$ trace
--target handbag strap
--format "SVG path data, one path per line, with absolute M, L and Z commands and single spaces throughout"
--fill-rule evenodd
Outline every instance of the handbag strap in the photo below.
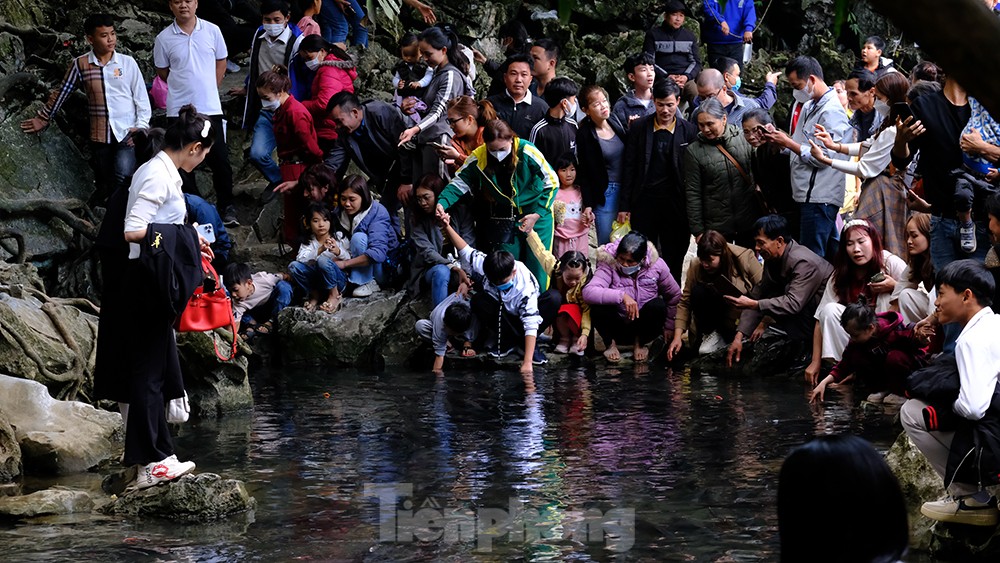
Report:
M 744 169 L 732 155 L 720 144 L 715 145 L 736 168 L 742 177 L 748 184 L 752 185 L 753 183 L 750 177 Z
M 213 336 L 213 345 L 215 353 L 218 359 L 224 362 L 232 361 L 235 357 L 237 352 L 237 327 L 234 322 L 231 326 L 233 337 L 229 357 L 223 357 L 220 352 L 218 346 L 218 340 Z

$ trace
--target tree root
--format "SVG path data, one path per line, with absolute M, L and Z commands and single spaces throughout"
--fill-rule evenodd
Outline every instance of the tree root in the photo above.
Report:
M 0 199 L 0 213 L 15 215 L 23 215 L 41 212 L 60 219 L 73 229 L 92 241 L 96 239 L 98 231 L 94 224 L 95 218 L 89 207 L 85 202 L 77 199 L 57 200 L 35 199 L 22 199 L 16 200 Z M 81 210 L 86 218 L 82 218 L 73 213 L 73 210 Z
M 19 264 L 23 264 L 26 259 L 26 252 L 24 235 L 14 229 L 5 228 L 0 230 L 0 240 L 11 239 L 15 241 L 16 247 L 16 251 L 12 252 L 5 244 L 3 248 L 12 254 L 14 259 L 14 263 Z

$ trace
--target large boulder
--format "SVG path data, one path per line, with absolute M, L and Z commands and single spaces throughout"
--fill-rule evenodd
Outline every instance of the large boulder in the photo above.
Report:
M 105 513 L 135 517 L 146 517 L 150 516 L 188 523 L 207 522 L 255 509 L 256 501 L 247 491 L 244 482 L 233 479 L 225 479 L 211 472 L 194 475 L 186 475 L 176 481 L 167 484 L 129 493 L 117 498 L 102 508 Z
M 193 417 L 216 417 L 235 412 L 250 410 L 253 406 L 253 398 L 248 379 L 248 359 L 249 349 L 245 344 L 238 346 L 237 356 L 231 361 L 221 361 L 215 354 L 216 346 L 223 355 L 229 356 L 232 333 L 226 329 L 221 331 L 177 333 L 178 351 L 181 363 L 185 386 L 189 399 Z
M 45 386 L 39 383 L 0 374 L 0 409 L 8 418 L 20 446 L 26 470 L 41 473 L 64 474 L 85 471 L 107 460 L 116 458 L 121 454 L 123 422 L 120 414 L 101 410 L 80 402 L 55 400 L 49 394 Z
M 317 311 L 310 312 L 300 307 L 288 307 L 277 316 L 277 332 L 283 358 L 289 362 L 330 363 L 337 365 L 369 365 L 377 345 L 385 342 L 387 333 L 397 317 L 397 313 L 406 296 L 404 292 L 391 294 L 383 291 L 366 298 L 348 298 L 343 301 L 343 307 L 334 314 Z
M 22 473 L 22 462 L 20 446 L 18 444 L 15 431 L 0 408 L 0 483 L 5 483 L 11 481 Z
M 94 508 L 94 502 L 90 494 L 84 491 L 58 487 L 52 488 L 21 496 L 0 497 L 0 515 L 17 518 L 28 518 L 46 515 L 59 515 L 84 512 L 91 512 Z

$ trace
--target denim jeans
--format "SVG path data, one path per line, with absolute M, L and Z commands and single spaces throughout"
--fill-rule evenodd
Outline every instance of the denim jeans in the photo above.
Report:
M 289 272 L 296 284 L 307 293 L 315 290 L 329 290 L 336 287 L 341 292 L 345 289 L 347 280 L 344 274 L 329 256 L 321 255 L 317 260 L 306 263 L 295 261 L 289 264 Z
M 272 159 L 272 154 L 276 147 L 276 139 L 273 129 L 273 112 L 262 110 L 254 126 L 249 155 L 251 162 L 263 175 L 268 182 L 275 183 L 281 182 L 281 174 L 278 164 Z
M 825 257 L 828 249 L 832 249 L 839 239 L 839 235 L 836 231 L 836 222 L 838 207 L 831 204 L 809 203 L 800 203 L 801 222 L 799 243 L 808 248 L 821 257 Z
M 424 279 L 431 288 L 432 306 L 436 307 L 439 304 L 449 295 L 448 288 L 451 272 L 451 270 L 448 265 L 442 264 L 437 264 L 428 269 L 424 274 Z
M 605 202 L 603 205 L 594 207 L 592 211 L 595 215 L 598 244 L 602 245 L 610 242 L 610 237 L 612 230 L 612 225 L 617 216 L 618 206 L 618 199 L 620 188 L 620 183 L 610 181 L 604 194 Z
M 115 141 L 109 144 L 105 143 L 92 143 L 93 159 L 93 167 L 98 200 L 104 201 L 120 186 L 128 187 L 126 180 L 131 177 L 136 169 L 136 160 L 134 147 L 128 145 L 126 141 L 119 142 Z
M 353 267 L 346 272 L 347 280 L 354 285 L 362 285 L 374 279 L 381 282 L 383 277 L 382 274 L 382 263 L 376 264 L 369 263 L 369 265 Z M 351 235 L 350 242 L 350 252 L 352 259 L 363 255 L 367 251 L 368 245 L 368 237 L 366 233 L 362 232 L 356 232 Z
M 357 0 L 350 0 L 350 4 L 353 11 L 345 12 L 340 9 L 334 1 L 322 2 L 319 18 L 324 39 L 331 43 L 346 43 L 349 29 L 353 29 L 353 44 L 368 47 L 368 31 L 362 23 L 365 13 L 362 7 Z
M 261 324 L 269 321 L 273 321 L 282 310 L 290 305 L 293 295 L 293 288 L 289 282 L 283 280 L 277 282 L 270 296 L 267 301 L 248 311 L 243 316 L 241 320 L 241 324 L 245 324 L 251 321 L 256 321 Z
M 958 223 L 956 219 L 932 215 L 930 227 L 930 250 L 931 260 L 935 271 L 939 272 L 948 264 L 956 260 L 970 258 L 983 262 L 990 247 L 989 235 L 987 221 L 975 221 L 977 248 L 976 252 L 969 254 L 962 251 L 959 246 Z

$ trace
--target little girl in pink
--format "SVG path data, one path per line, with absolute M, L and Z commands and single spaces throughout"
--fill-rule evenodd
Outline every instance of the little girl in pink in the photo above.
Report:
M 571 152 L 556 160 L 555 166 L 560 183 L 553 206 L 553 214 L 555 223 L 553 247 L 553 255 L 562 256 L 566 251 L 575 250 L 587 255 L 589 244 L 589 231 L 594 218 L 592 210 L 583 206 L 582 193 L 579 186 L 575 184 L 576 178 L 575 159 Z

